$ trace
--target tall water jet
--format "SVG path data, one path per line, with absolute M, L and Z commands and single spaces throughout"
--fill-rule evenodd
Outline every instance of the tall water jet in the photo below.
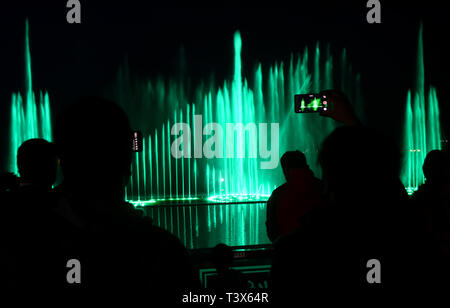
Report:
M 428 95 L 426 95 L 425 84 L 425 73 L 423 47 L 423 28 L 420 24 L 418 39 L 416 67 L 416 75 L 415 90 L 408 90 L 404 118 L 403 146 L 404 158 L 402 174 L 402 181 L 410 195 L 424 182 L 424 176 L 422 170 L 422 166 L 426 156 L 429 151 L 437 149 L 441 149 L 441 128 L 439 116 L 439 106 L 436 91 L 433 86 L 429 86 Z
M 52 134 L 51 115 L 49 97 L 47 92 L 39 91 L 38 100 L 33 90 L 32 83 L 31 56 L 29 38 L 29 31 L 28 20 L 25 21 L 25 46 L 24 50 L 25 58 L 25 76 L 24 93 L 12 93 L 10 115 L 10 133 L 9 158 L 9 170 L 14 173 L 18 173 L 16 157 L 19 146 L 25 141 L 32 138 L 42 138 L 48 141 L 52 141 Z
M 279 156 L 288 150 L 298 149 L 304 152 L 312 169 L 320 177 L 317 158 L 320 142 L 336 127 L 333 120 L 312 114 L 297 115 L 293 112 L 293 98 L 295 94 L 312 92 L 333 87 L 342 89 L 349 94 L 350 100 L 356 104 L 355 109 L 359 110 L 362 103 L 359 94 L 359 75 L 354 76 L 344 49 L 338 61 L 333 60 L 329 45 L 321 55 L 319 42 L 310 52 L 307 47 L 302 54 L 292 54 L 287 62 L 279 61 L 270 65 L 256 64 L 250 84 L 243 72 L 244 62 L 242 58 L 243 41 L 240 33 L 236 32 L 233 37 L 234 49 L 234 63 L 231 80 L 226 80 L 219 84 L 201 85 L 193 89 L 186 76 L 181 75 L 174 79 L 131 79 L 127 66 L 120 70 L 115 91 L 115 98 L 127 111 L 133 123 L 139 125 L 145 135 L 151 136 L 155 143 L 142 160 L 150 161 L 154 158 L 154 168 L 144 168 L 145 164 L 140 163 L 140 182 L 145 181 L 147 194 L 155 200 L 189 200 L 201 197 L 217 202 L 265 200 L 274 188 L 284 181 L 280 167 L 274 170 L 261 168 L 263 162 L 273 159 L 278 164 Z M 179 145 L 179 151 L 187 150 L 190 156 L 177 158 L 170 155 L 173 142 L 186 134 L 190 137 L 188 142 Z M 128 196 L 136 196 L 138 187 L 144 191 L 134 175 L 128 188 Z M 277 132 L 274 124 L 279 125 L 279 144 L 274 144 L 279 150 L 277 157 L 271 157 L 271 141 L 275 140 Z M 178 135 L 173 135 L 172 126 L 178 123 L 185 123 L 190 131 L 177 131 Z M 196 127 L 196 116 L 202 117 L 201 127 Z M 223 129 L 217 132 L 211 126 L 213 122 Z M 157 179 L 152 184 L 147 178 Z M 334 75 L 342 78 L 334 80 Z M 209 154 L 203 153 L 209 148 Z

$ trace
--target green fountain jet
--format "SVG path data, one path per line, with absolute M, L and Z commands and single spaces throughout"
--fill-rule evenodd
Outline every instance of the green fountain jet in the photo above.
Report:
M 9 162 L 9 170 L 14 173 L 18 172 L 16 159 L 17 151 L 20 145 L 25 141 L 32 138 L 42 138 L 48 141 L 52 141 L 52 134 L 51 115 L 49 97 L 47 92 L 39 91 L 39 95 L 38 99 L 33 91 L 32 82 L 31 59 L 29 37 L 29 33 L 28 20 L 26 20 L 25 27 L 25 84 L 24 93 L 12 93 L 11 104 L 10 131 Z

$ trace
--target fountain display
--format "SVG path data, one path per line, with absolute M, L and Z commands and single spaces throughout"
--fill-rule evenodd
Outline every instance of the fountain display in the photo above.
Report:
M 130 120 L 144 134 L 143 152 L 135 154 L 132 173 L 126 192 L 127 199 L 144 210 L 154 220 L 155 224 L 179 236 L 188 248 L 212 247 L 220 242 L 233 246 L 269 244 L 265 227 L 266 213 L 266 201 L 274 188 L 285 181 L 277 161 L 285 151 L 298 149 L 304 152 L 311 167 L 316 175 L 320 176 L 317 156 L 321 142 L 335 127 L 335 121 L 315 114 L 294 114 L 294 94 L 316 92 L 324 89 L 339 88 L 348 94 L 357 111 L 361 111 L 362 103 L 359 90 L 360 77 L 352 72 L 344 49 L 339 59 L 334 59 L 328 45 L 322 55 L 319 43 L 311 50 L 305 49 L 302 54 L 291 55 L 289 60 L 265 66 L 259 62 L 250 79 L 243 74 L 244 62 L 241 55 L 243 44 L 240 32 L 234 34 L 234 62 L 232 78 L 218 85 L 211 82 L 193 87 L 183 70 L 177 78 L 165 79 L 161 77 L 154 79 L 135 78 L 126 65 L 119 70 L 118 78 L 111 98 L 119 102 L 127 112 Z M 226 129 L 231 124 L 245 132 L 240 135 Z M 275 160 L 277 169 L 265 168 Z M 182 138 L 183 142 L 177 143 L 178 138 Z
M 9 170 L 17 174 L 18 171 L 16 159 L 17 151 L 20 145 L 25 141 L 32 138 L 42 138 L 51 141 L 52 137 L 51 112 L 48 93 L 40 91 L 37 99 L 32 87 L 31 56 L 30 51 L 28 21 L 26 21 L 25 28 L 25 88 L 24 94 L 19 93 L 13 93 L 11 100 L 10 135 L 9 158 Z
M 234 34 L 234 67 L 232 80 L 226 80 L 220 85 L 189 87 L 183 75 L 176 79 L 137 80 L 131 77 L 127 65 L 120 70 L 113 97 L 124 107 L 133 123 L 141 129 L 146 137 L 144 141 L 144 152 L 136 154 L 132 176 L 126 192 L 127 198 L 140 205 L 162 202 L 189 201 L 203 199 L 215 202 L 265 201 L 276 186 L 283 182 L 281 169 L 261 168 L 264 164 L 268 165 L 270 159 L 273 166 L 277 166 L 279 158 L 285 151 L 297 149 L 303 151 L 316 175 L 321 175 L 316 158 L 320 144 L 335 126 L 334 120 L 313 114 L 294 114 L 294 94 L 316 92 L 334 87 L 343 89 L 357 105 L 356 110 L 362 104 L 359 92 L 359 75 L 353 75 L 344 49 L 340 60 L 334 61 L 328 45 L 323 56 L 318 43 L 311 53 L 306 47 L 303 54 L 292 55 L 286 63 L 280 62 L 264 67 L 259 62 L 250 81 L 243 73 L 242 42 L 240 32 Z M 177 138 L 186 138 L 178 150 L 187 156 L 173 157 L 173 146 Z M 208 125 L 213 123 L 223 128 L 223 132 L 214 131 Z M 202 133 L 195 124 L 200 116 L 204 126 Z M 231 124 L 235 127 L 237 133 L 224 128 Z M 188 130 L 179 127 L 174 123 L 184 123 Z M 202 155 L 202 137 L 204 153 L 206 148 L 211 153 Z
M 219 86 L 200 85 L 193 90 L 184 76 L 171 80 L 137 80 L 131 77 L 127 66 L 121 69 L 111 97 L 120 103 L 127 112 L 132 124 L 144 133 L 143 151 L 135 154 L 132 173 L 126 192 L 126 198 L 137 206 L 152 205 L 143 207 L 146 214 L 152 217 L 155 224 L 179 236 L 188 248 L 210 247 L 222 241 L 230 246 L 264 244 L 269 242 L 265 230 L 265 201 L 276 185 L 282 182 L 281 170 L 270 169 L 278 165 L 279 155 L 286 150 L 298 149 L 304 151 L 312 168 L 319 174 L 316 158 L 320 142 L 335 127 L 332 120 L 314 115 L 294 115 L 294 94 L 318 91 L 324 88 L 340 87 L 352 95 L 352 101 L 358 102 L 359 76 L 354 77 L 344 49 L 339 62 L 340 70 L 333 70 L 335 63 L 327 46 L 325 56 L 321 56 L 318 43 L 311 53 L 306 47 L 302 55 L 292 55 L 288 63 L 280 62 L 265 67 L 258 63 L 251 82 L 243 74 L 241 54 L 242 42 L 239 31 L 234 37 L 234 68 L 232 80 L 226 80 Z M 11 121 L 10 170 L 17 170 L 15 159 L 17 149 L 22 142 L 30 138 L 41 137 L 52 140 L 50 110 L 48 94 L 40 92 L 40 100 L 36 100 L 31 81 L 31 61 L 27 22 L 26 24 L 25 48 L 26 80 L 24 99 L 20 93 L 14 94 L 11 103 Z M 231 132 L 224 129 L 222 138 L 213 138 L 219 131 L 214 131 L 213 122 L 226 129 L 228 124 L 235 124 Z M 175 139 L 189 137 L 187 142 L 177 144 Z M 172 154 L 177 150 L 185 155 L 178 158 Z M 228 143 L 231 133 L 233 141 Z M 339 82 L 332 80 L 338 76 Z M 200 131 L 197 124 L 200 118 Z M 180 126 L 176 123 L 186 123 Z
M 423 163 L 428 152 L 437 149 L 441 149 L 441 130 L 439 114 L 439 106 L 436 91 L 434 87 L 430 85 L 427 96 L 425 89 L 425 74 L 423 48 L 423 29 L 421 24 L 418 39 L 416 70 L 416 82 L 414 91 L 409 90 L 407 94 L 404 123 L 403 144 L 404 162 L 402 176 L 402 181 L 410 195 L 424 182 L 424 176 L 422 170 Z
M 220 242 L 233 246 L 269 243 L 265 230 L 265 202 L 273 189 L 284 181 L 278 160 L 285 151 L 297 149 L 304 152 L 313 172 L 320 177 L 317 156 L 321 142 L 335 127 L 335 121 L 313 114 L 294 114 L 294 95 L 334 88 L 340 89 L 348 95 L 358 114 L 361 116 L 360 77 L 352 72 L 344 48 L 338 60 L 332 57 L 329 45 L 322 51 L 318 42 L 312 50 L 307 48 L 300 54 L 291 54 L 290 59 L 266 65 L 259 62 L 250 77 L 244 75 L 242 53 L 243 43 L 240 32 L 234 34 L 234 62 L 231 79 L 218 84 L 211 82 L 193 86 L 184 72 L 175 78 L 135 79 L 127 65 L 120 68 L 116 84 L 108 95 L 125 109 L 134 128 L 141 130 L 144 136 L 143 151 L 135 154 L 130 181 L 126 189 L 126 199 L 144 210 L 156 224 L 179 236 L 188 248 L 210 247 Z M 404 148 L 405 158 L 402 179 L 410 194 L 423 182 L 422 163 L 428 151 L 440 148 L 439 106 L 436 91 L 431 85 L 425 94 L 422 32 L 420 28 L 418 44 L 416 88 L 407 94 L 404 124 Z M 39 137 L 52 140 L 49 93 L 40 91 L 37 99 L 32 87 L 30 46 L 26 22 L 25 45 L 25 92 L 12 94 L 11 107 L 9 166 L 11 171 L 17 172 L 15 157 L 19 145 L 27 139 Z

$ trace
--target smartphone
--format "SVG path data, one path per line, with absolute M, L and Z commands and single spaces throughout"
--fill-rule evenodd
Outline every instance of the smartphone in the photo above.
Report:
M 142 133 L 139 131 L 134 131 L 132 134 L 132 151 L 135 152 L 142 152 L 143 150 L 143 140 Z
M 328 108 L 328 104 L 326 95 L 317 94 L 311 93 L 313 94 L 301 94 L 295 95 L 295 113 L 310 113 L 326 111 Z

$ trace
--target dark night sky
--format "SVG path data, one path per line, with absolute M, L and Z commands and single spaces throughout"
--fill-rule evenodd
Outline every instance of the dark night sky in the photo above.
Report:
M 303 51 L 305 46 L 314 46 L 315 42 L 331 43 L 333 50 L 339 51 L 345 47 L 354 70 L 361 74 L 362 92 L 366 105 L 367 121 L 371 126 L 382 125 L 382 130 L 390 130 L 396 134 L 400 134 L 403 107 L 407 89 L 414 86 L 415 57 L 419 24 L 423 20 L 426 82 L 437 88 L 441 109 L 441 120 L 448 131 L 447 117 L 450 111 L 446 104 L 449 98 L 448 70 L 449 66 L 448 45 L 449 12 L 446 6 L 430 1 L 395 1 L 395 6 L 381 0 L 382 24 L 366 24 L 366 0 L 354 1 L 344 5 L 339 1 L 296 1 L 292 4 L 276 1 L 273 6 L 256 2 L 245 5 L 229 2 L 229 7 L 183 6 L 165 1 L 158 5 L 148 1 L 81 1 L 82 25 L 66 24 L 66 1 L 18 1 L 12 7 L 2 3 L 0 13 L 0 79 L 1 145 L 4 150 L 7 143 L 8 114 L 11 93 L 23 89 L 24 73 L 23 51 L 25 18 L 29 17 L 32 64 L 34 88 L 48 90 L 53 110 L 56 114 L 69 102 L 78 96 L 97 94 L 114 81 L 119 67 L 127 57 L 133 73 L 141 76 L 170 75 L 174 73 L 174 60 L 181 45 L 185 48 L 188 72 L 194 80 L 205 80 L 214 72 L 216 79 L 223 80 L 232 74 L 233 32 L 239 28 L 242 35 L 246 71 L 251 72 L 256 61 L 267 63 L 287 59 L 292 51 Z M 0 163 L 4 166 L 3 150 Z

